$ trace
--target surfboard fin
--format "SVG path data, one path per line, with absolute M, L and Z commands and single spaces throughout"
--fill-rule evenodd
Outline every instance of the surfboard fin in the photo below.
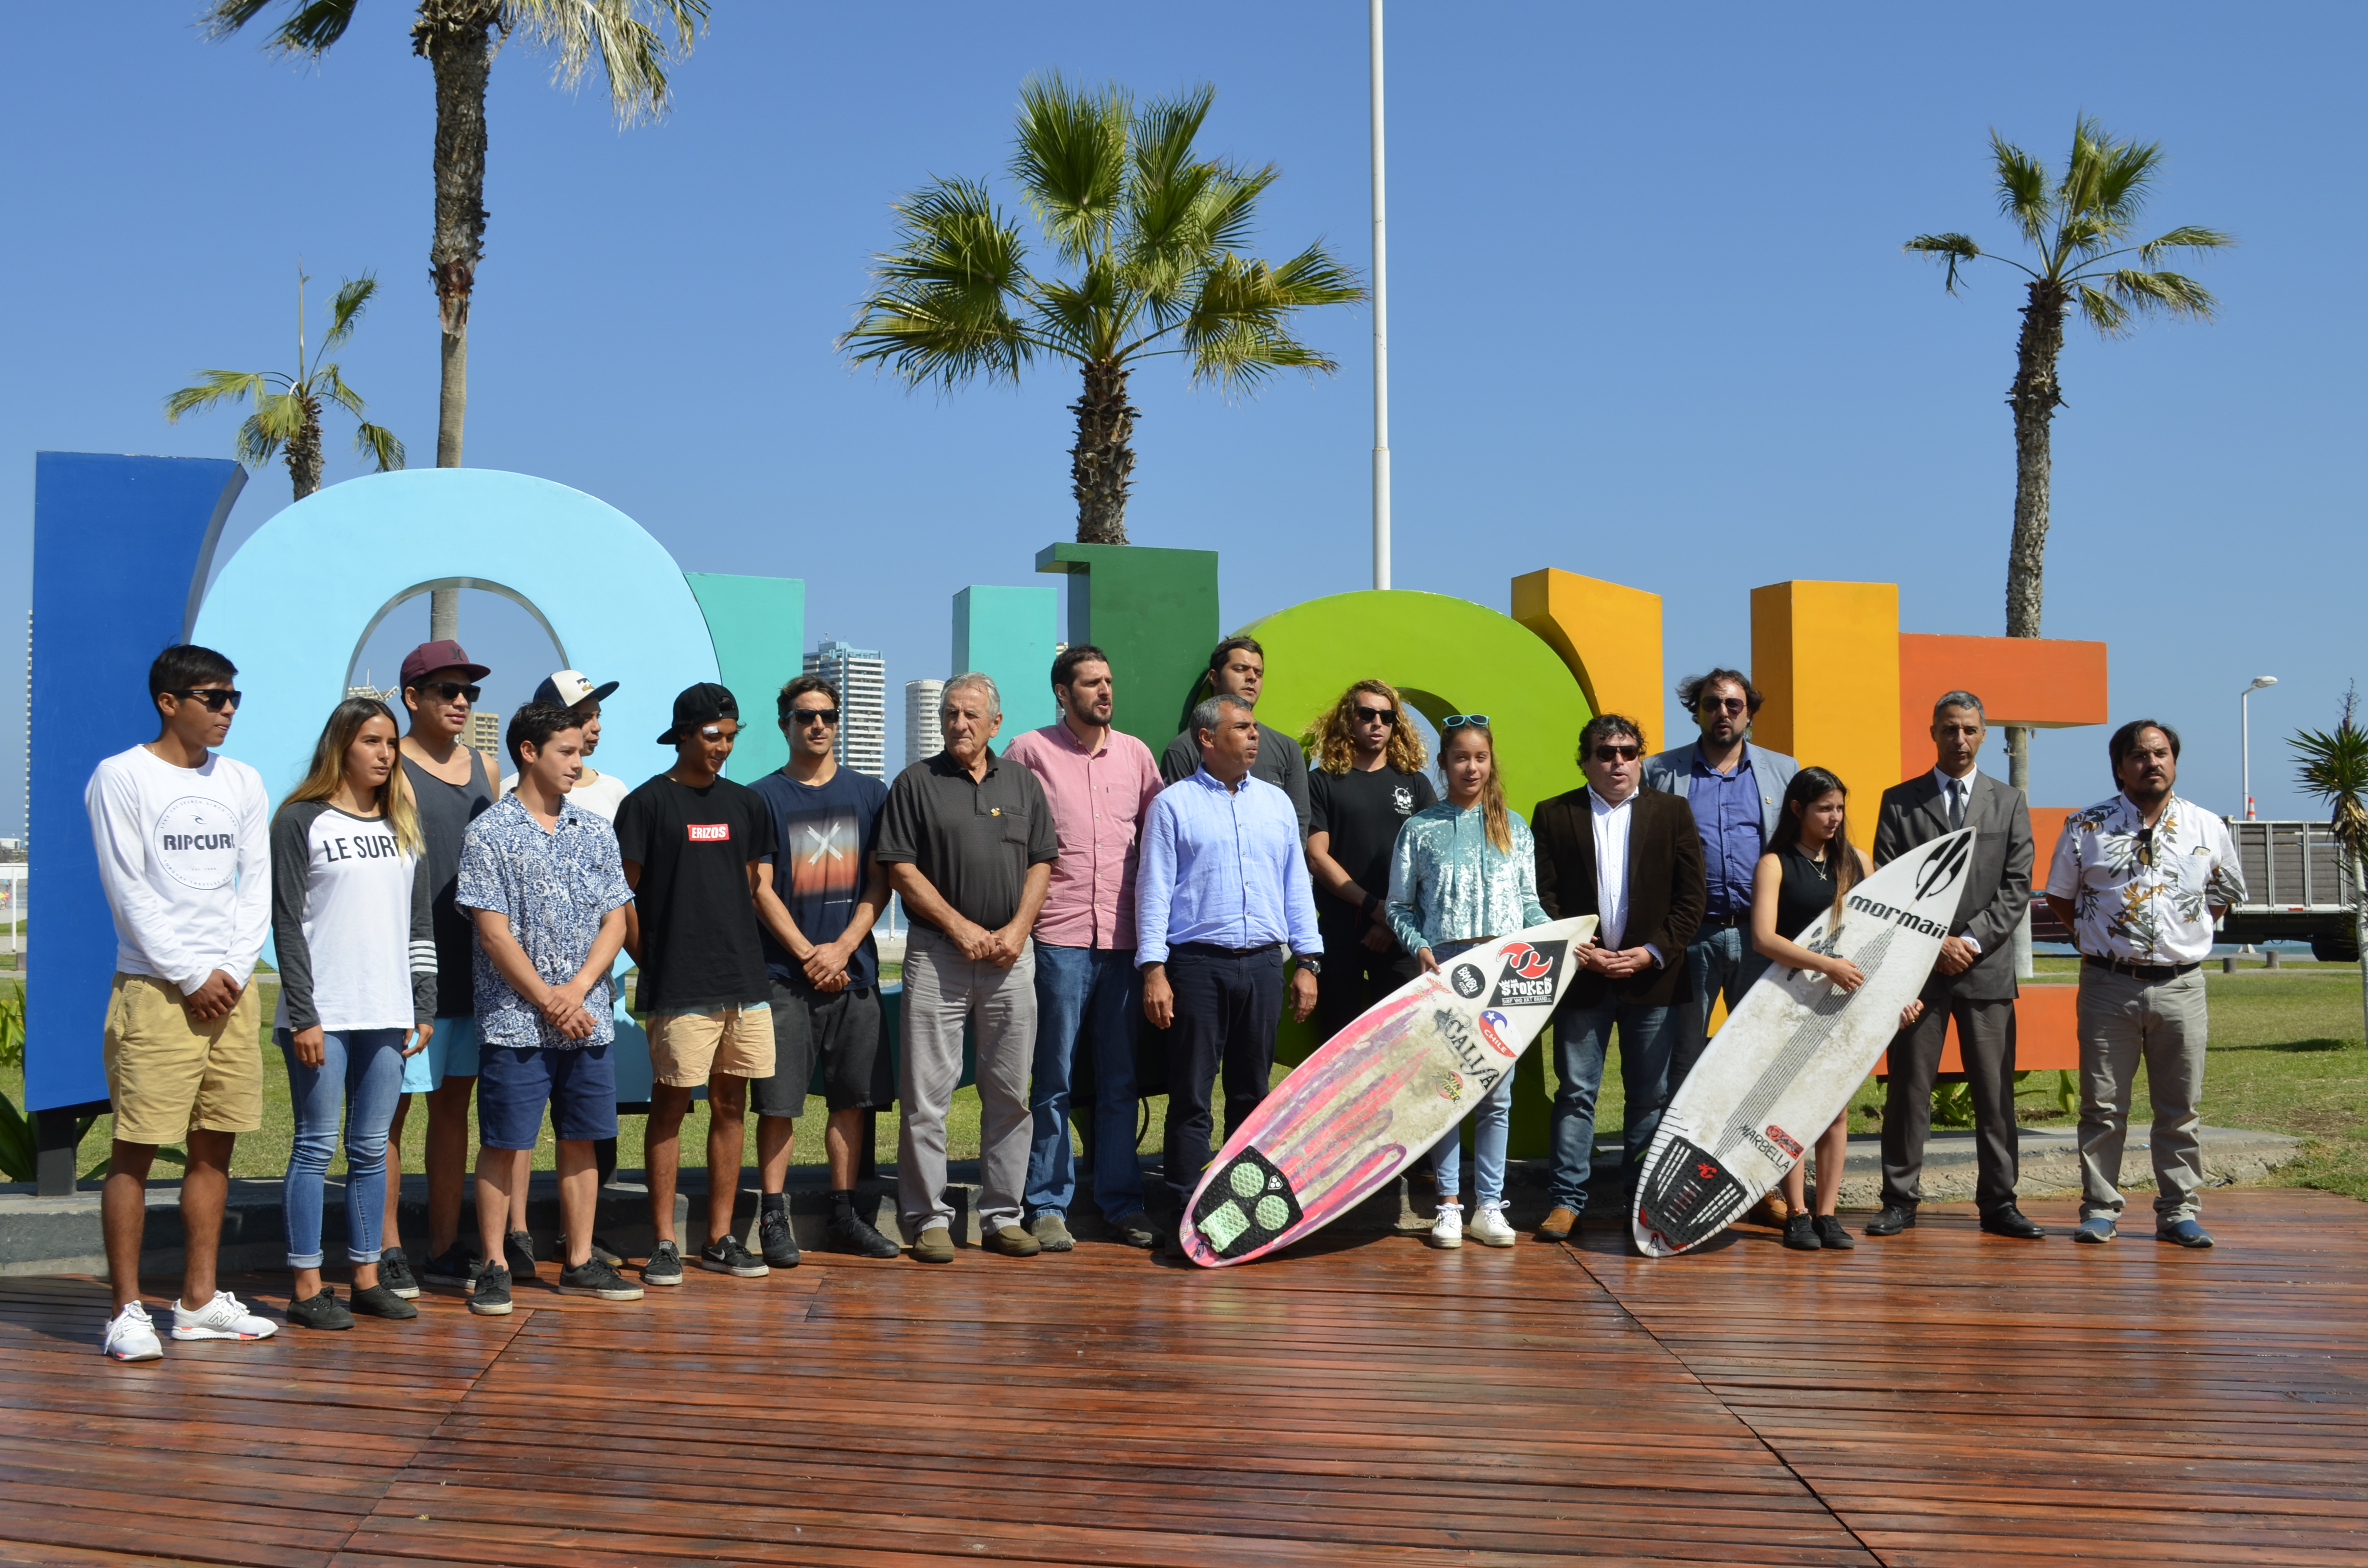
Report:
M 1232 1259 L 1257 1249 L 1299 1223 L 1304 1211 L 1282 1172 L 1255 1148 L 1246 1148 L 1205 1184 L 1191 1213 L 1192 1223 L 1218 1258 Z

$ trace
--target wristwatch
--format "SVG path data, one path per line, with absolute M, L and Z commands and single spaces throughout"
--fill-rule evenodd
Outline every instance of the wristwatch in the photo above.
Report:
M 1296 955 L 1296 961 L 1300 969 L 1313 975 L 1320 976 L 1322 969 L 1322 960 L 1320 955 Z

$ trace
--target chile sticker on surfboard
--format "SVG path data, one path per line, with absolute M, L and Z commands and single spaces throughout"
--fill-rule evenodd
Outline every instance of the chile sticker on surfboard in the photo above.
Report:
M 1839 926 L 1829 908 L 1795 938 L 1801 947 L 1854 961 L 1866 978 L 1857 990 L 1846 993 L 1818 972 L 1773 966 L 1757 982 L 1713 1040 L 1664 1113 L 1641 1172 L 1632 1228 L 1639 1249 L 1664 1257 L 1698 1246 L 1741 1215 L 1783 1176 L 1847 1103 L 1897 1032 L 1900 1013 L 1922 990 L 1962 900 L 1975 831 L 1963 828 L 1889 862 L 1849 892 Z
M 1531 928 L 1465 951 L 1391 994 L 1302 1062 L 1229 1137 L 1192 1195 L 1180 1233 L 1188 1257 L 1207 1267 L 1247 1262 L 1309 1235 L 1367 1197 L 1428 1151 L 1508 1073 L 1547 1022 L 1577 969 L 1569 952 L 1592 936 L 1596 917 L 1584 915 Z

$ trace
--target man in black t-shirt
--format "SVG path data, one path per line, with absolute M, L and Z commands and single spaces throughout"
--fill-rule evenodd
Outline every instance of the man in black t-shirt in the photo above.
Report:
M 1310 828 L 1311 812 L 1308 771 L 1298 740 L 1261 722 L 1258 755 L 1249 775 L 1284 790 L 1292 801 L 1304 841 Z M 1212 653 L 1203 687 L 1194 696 L 1233 695 L 1255 710 L 1264 679 L 1263 647 L 1252 637 L 1237 635 L 1222 640 Z M 1158 762 L 1163 781 L 1171 785 L 1194 776 L 1202 765 L 1198 734 L 1189 726 L 1163 750 Z
M 1436 792 L 1421 770 L 1425 752 L 1395 690 L 1381 680 L 1364 680 L 1346 691 L 1319 724 L 1316 766 L 1309 776 L 1311 816 L 1306 855 L 1318 892 L 1317 908 L 1327 971 L 1319 998 L 1321 1036 L 1327 1040 L 1414 974 L 1412 960 L 1401 951 L 1381 914 L 1388 893 L 1391 860 L 1398 831 L 1408 816 L 1436 802 Z
M 710 1106 L 708 1221 L 700 1267 L 741 1278 L 763 1277 L 769 1269 L 733 1233 L 748 1082 L 773 1074 L 775 1052 L 768 1008 L 770 988 L 757 904 L 760 861 L 775 850 L 771 812 L 753 790 L 720 777 L 739 729 L 735 700 L 727 687 L 702 682 L 677 697 L 672 725 L 658 740 L 677 749 L 677 765 L 628 794 L 615 825 L 627 881 L 636 892 L 628 917 L 627 947 L 638 963 L 634 1010 L 646 1015 L 654 1083 L 645 1136 L 645 1170 L 657 1240 L 642 1273 L 648 1286 L 680 1285 L 683 1268 L 673 1220 L 681 1124 L 697 1088 L 707 1087 Z

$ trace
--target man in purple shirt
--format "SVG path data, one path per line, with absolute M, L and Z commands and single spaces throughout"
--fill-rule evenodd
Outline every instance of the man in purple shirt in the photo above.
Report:
M 1048 893 L 1033 930 L 1037 1019 L 1030 1106 L 1034 1128 L 1024 1195 L 1032 1233 L 1046 1252 L 1068 1252 L 1075 1244 L 1064 1217 L 1076 1187 L 1068 1126 L 1076 1059 L 1081 1035 L 1089 1042 L 1089 1083 L 1078 1092 L 1089 1117 L 1094 1199 L 1119 1241 L 1147 1249 L 1157 1236 L 1147 1216 L 1137 1159 L 1134 1057 L 1141 981 L 1135 967 L 1135 891 L 1141 827 L 1162 787 L 1157 764 L 1142 741 L 1112 728 L 1114 682 L 1108 655 L 1089 643 L 1061 652 L 1051 669 L 1060 722 L 1013 740 L 1005 756 L 1036 776 L 1051 806 L 1059 842 Z
M 1703 849 L 1708 907 L 1687 949 L 1685 975 L 1677 1000 L 1668 1091 L 1673 1096 L 1705 1048 L 1711 1012 L 1722 993 L 1730 1015 L 1768 964 L 1752 950 L 1749 930 L 1756 865 L 1779 820 L 1786 787 L 1799 770 L 1794 758 L 1748 744 L 1749 724 L 1764 700 L 1744 673 L 1724 667 L 1681 680 L 1675 692 L 1699 724 L 1698 741 L 1653 756 L 1645 764 L 1642 787 L 1688 799 Z

